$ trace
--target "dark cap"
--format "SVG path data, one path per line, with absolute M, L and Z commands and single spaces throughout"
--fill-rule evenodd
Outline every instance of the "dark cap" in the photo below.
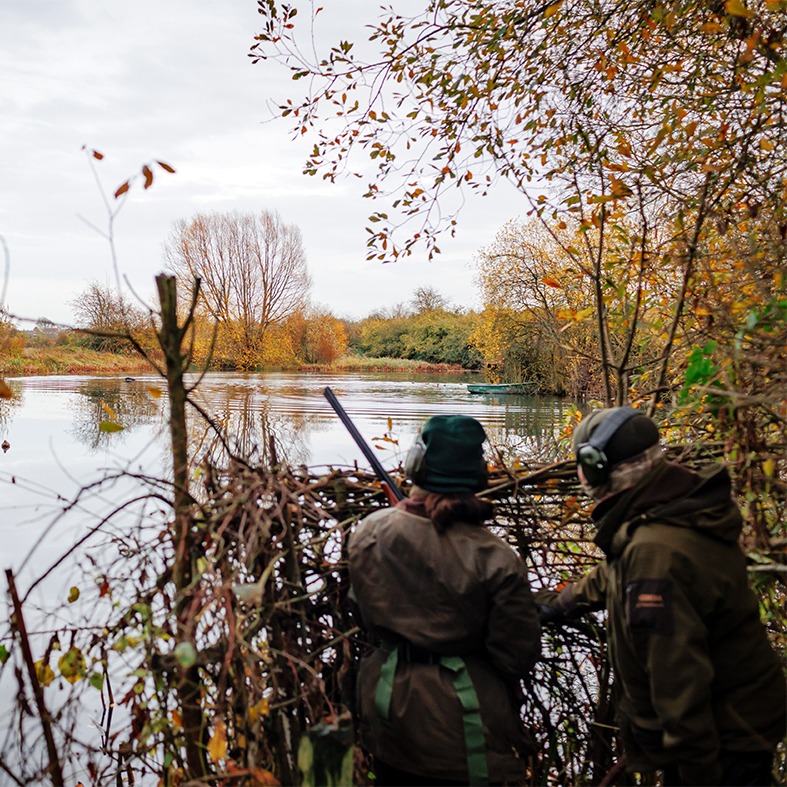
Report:
M 483 454 L 482 445 L 487 438 L 483 427 L 475 418 L 461 415 L 438 415 L 430 418 L 422 429 L 416 446 L 422 444 L 423 459 L 418 470 L 412 476 L 415 483 L 423 489 L 442 494 L 475 492 L 482 489 L 487 479 L 487 469 Z
M 658 428 L 654 421 L 646 415 L 638 413 L 622 424 L 609 439 L 603 450 L 610 466 L 614 465 L 639 454 L 659 442 L 659 433 Z M 574 431 L 572 444 L 575 454 L 581 445 L 588 442 L 595 431 L 604 421 L 621 408 L 609 408 L 594 411 L 586 415 Z

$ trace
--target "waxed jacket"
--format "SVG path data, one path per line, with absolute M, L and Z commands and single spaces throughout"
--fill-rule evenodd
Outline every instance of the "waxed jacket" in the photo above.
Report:
M 644 771 L 677 765 L 683 784 L 719 784 L 719 752 L 772 751 L 785 733 L 785 675 L 760 621 L 758 602 L 747 583 L 745 558 L 737 543 L 742 518 L 731 498 L 731 483 L 725 468 L 715 466 L 699 474 L 666 461 L 634 488 L 598 505 L 593 514 L 599 527 L 596 542 L 608 556 L 593 572 L 561 591 L 555 603 L 563 612 L 607 608 L 610 655 L 622 693 L 619 716 L 630 769 Z
M 351 584 L 368 634 L 377 645 L 362 659 L 358 684 L 360 736 L 365 749 L 386 762 L 414 774 L 467 782 L 468 778 L 463 712 L 451 671 L 438 661 L 442 657 L 459 657 L 469 673 L 478 700 L 489 781 L 500 783 L 520 783 L 525 771 L 520 752 L 527 741 L 515 695 L 519 679 L 527 676 L 540 652 L 540 627 L 525 564 L 508 545 L 483 526 L 456 523 L 440 533 L 429 519 L 404 510 L 402 505 L 376 512 L 361 521 L 348 542 Z M 384 663 L 392 645 L 403 642 L 421 654 L 412 664 L 403 649 L 394 677 L 388 718 L 382 718 L 375 700 Z

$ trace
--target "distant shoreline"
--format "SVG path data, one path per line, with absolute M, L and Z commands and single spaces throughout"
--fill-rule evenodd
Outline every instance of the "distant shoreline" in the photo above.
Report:
M 154 372 L 148 362 L 136 356 L 100 352 L 91 350 L 50 347 L 46 348 L 27 348 L 23 354 L 0 358 L 0 376 L 7 378 L 56 375 L 122 374 L 149 374 Z M 476 372 L 455 364 L 433 363 L 406 359 L 384 358 L 365 358 L 350 356 L 331 364 L 304 364 L 288 368 L 274 367 L 245 370 L 233 369 L 212 369 L 217 372 L 245 371 L 254 372 L 286 371 L 312 373 L 367 372 L 429 374 L 472 374 Z

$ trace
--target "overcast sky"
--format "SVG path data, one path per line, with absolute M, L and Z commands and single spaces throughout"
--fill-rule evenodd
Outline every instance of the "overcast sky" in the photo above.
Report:
M 473 258 L 505 222 L 525 209 L 511 189 L 501 188 L 491 198 L 474 200 L 462 213 L 456 239 L 441 241 L 442 257 L 430 263 L 423 258 L 387 265 L 365 261 L 365 218 L 375 205 L 362 199 L 357 181 L 331 184 L 300 174 L 310 140 L 293 141 L 285 121 L 271 121 L 267 101 L 287 93 L 288 77 L 273 64 L 252 64 L 247 54 L 260 25 L 253 0 L 0 0 L 0 230 L 11 256 L 5 303 L 12 314 L 67 323 L 72 320 L 71 302 L 91 280 L 112 284 L 114 277 L 109 245 L 85 220 L 107 230 L 107 214 L 82 146 L 100 151 L 106 158 L 95 167 L 108 194 L 149 161 L 162 160 L 176 169 L 174 176 L 157 169 L 153 187 L 146 191 L 136 183 L 113 227 L 120 271 L 140 294 L 150 299 L 154 276 L 163 269 L 161 247 L 174 221 L 202 211 L 278 211 L 284 221 L 302 229 L 313 284 L 312 299 L 342 316 L 361 317 L 374 309 L 408 300 L 417 286 L 433 286 L 458 306 L 477 306 Z M 327 23 L 345 25 L 377 13 L 373 0 L 325 0 Z M 352 27 L 341 32 L 351 38 Z

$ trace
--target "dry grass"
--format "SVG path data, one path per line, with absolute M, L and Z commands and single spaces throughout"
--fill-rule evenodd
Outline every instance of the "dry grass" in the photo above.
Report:
M 111 353 L 106 353 L 80 348 L 54 346 L 50 347 L 27 348 L 20 354 L 0 358 L 0 374 L 5 377 L 62 374 L 136 373 L 150 372 L 150 367 L 145 360 L 136 355 L 126 355 Z

